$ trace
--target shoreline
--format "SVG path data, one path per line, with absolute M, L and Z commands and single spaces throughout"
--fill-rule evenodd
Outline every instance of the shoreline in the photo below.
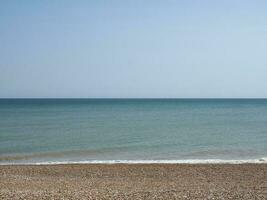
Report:
M 267 159 L 264 157 L 256 159 L 232 159 L 234 160 L 228 159 L 197 159 L 175 160 L 101 160 L 69 161 L 53 161 L 31 162 L 16 162 L 12 163 L 10 162 L 6 162 L 0 163 L 0 166 L 13 165 L 17 166 L 18 165 L 61 165 L 82 164 L 193 164 L 191 165 L 200 164 L 267 164 Z
M 0 166 L 0 199 L 17 199 L 21 198 L 28 199 L 131 199 L 232 199 L 266 199 L 267 195 L 267 164 L 161 164 L 124 164 L 119 163 L 115 164 L 69 164 L 47 165 L 4 165 Z

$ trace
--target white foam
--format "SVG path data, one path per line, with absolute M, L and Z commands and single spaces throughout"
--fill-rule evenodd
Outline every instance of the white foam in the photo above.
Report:
M 71 164 L 244 164 L 249 163 L 254 164 L 252 163 L 259 164 L 267 164 L 267 158 L 261 158 L 259 159 L 254 159 L 238 160 L 234 160 L 214 159 L 199 159 L 179 160 L 98 160 L 78 161 L 47 161 L 43 162 L 27 163 L 0 163 L 0 165 L 50 165 Z

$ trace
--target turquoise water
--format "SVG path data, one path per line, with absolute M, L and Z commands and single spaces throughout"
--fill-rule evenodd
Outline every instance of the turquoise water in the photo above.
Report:
M 267 99 L 261 99 L 12 99 L 0 99 L 0 163 L 70 162 L 82 161 L 125 160 L 172 160 L 213 159 L 258 159 L 267 157 Z

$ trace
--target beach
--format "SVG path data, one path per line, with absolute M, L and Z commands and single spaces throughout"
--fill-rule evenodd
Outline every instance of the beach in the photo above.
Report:
M 159 200 L 185 199 L 190 200 L 267 200 L 267 55 L 267 1 L 108 1 L 0 1 L 0 200 Z
M 0 100 L 0 199 L 107 199 L 191 199 L 267 199 L 267 139 L 266 135 L 267 125 L 267 99 L 261 99 L 12 99 Z
M 267 199 L 267 164 L 65 164 L 63 165 L 4 165 L 0 166 L 0 199 Z

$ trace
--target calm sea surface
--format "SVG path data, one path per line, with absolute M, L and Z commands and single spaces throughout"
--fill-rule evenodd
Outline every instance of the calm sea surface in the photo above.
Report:
M 0 163 L 70 162 L 82 161 L 125 160 L 163 160 L 222 159 L 226 160 L 237 159 L 258 159 L 267 157 L 267 99 L 261 99 L 15 99 L 0 99 Z

